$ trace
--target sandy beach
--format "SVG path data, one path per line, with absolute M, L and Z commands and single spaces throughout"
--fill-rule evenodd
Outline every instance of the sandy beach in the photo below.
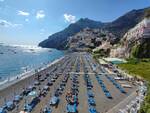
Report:
M 73 54 L 69 54 L 45 67 L 38 72 L 32 75 L 26 77 L 11 84 L 9 84 L 4 88 L 0 90 L 0 106 L 3 106 L 5 102 L 11 101 L 13 100 L 15 95 L 19 94 L 23 91 L 22 90 L 27 88 L 30 86 L 35 86 L 36 90 L 35 91 L 39 92 L 39 89 L 42 89 L 48 82 L 51 79 L 56 75 L 59 77 L 54 81 L 52 86 L 49 86 L 50 90 L 48 91 L 47 92 L 45 96 L 40 98 L 40 102 L 36 105 L 32 111 L 32 113 L 40 113 L 44 108 L 46 106 L 50 107 L 53 113 L 66 113 L 66 108 L 67 102 L 65 97 L 70 90 L 71 89 L 71 85 L 73 82 L 71 78 L 74 77 L 74 72 L 76 72 L 78 76 L 77 77 L 77 78 L 79 82 L 78 93 L 78 97 L 79 103 L 77 107 L 79 113 L 88 113 L 89 105 L 88 107 L 87 87 L 85 83 L 84 77 L 85 73 L 85 67 L 87 68 L 89 77 L 93 86 L 92 90 L 95 96 L 94 97 L 96 104 L 95 108 L 98 112 L 105 113 L 126 98 L 135 91 L 136 91 L 137 86 L 133 86 L 131 83 L 127 81 L 123 81 L 127 84 L 128 84 L 132 85 L 132 88 L 124 88 L 127 93 L 125 94 L 121 93 L 107 78 L 102 70 L 101 65 L 97 65 L 97 66 L 96 70 L 93 70 L 92 66 L 94 65 L 92 64 L 97 64 L 93 58 L 86 59 L 87 55 L 89 57 L 91 56 L 85 53 L 78 54 L 80 53 L 71 53 Z M 68 74 L 69 79 L 68 80 L 65 84 L 66 84 L 62 93 L 59 97 L 60 101 L 57 108 L 49 106 L 49 102 L 50 100 L 57 88 L 59 88 L 60 84 L 62 81 Z M 99 84 L 96 78 L 96 73 L 99 74 L 103 74 L 98 76 L 100 76 L 100 77 L 103 81 L 106 87 L 112 96 L 113 98 L 111 99 L 107 98 Z M 24 97 L 19 103 L 19 106 L 11 111 L 7 112 L 10 113 L 18 113 L 24 109 L 25 99 Z M 35 79 L 36 81 L 39 74 L 41 76 L 40 77 L 43 81 L 37 86 L 34 85 Z M 77 66 L 79 66 L 79 72 L 77 72 Z M 110 75 L 114 77 L 118 75 Z M 48 76 L 46 75 L 49 74 Z
M 2 106 L 4 102 L 5 101 L 13 99 L 14 95 L 18 94 L 19 93 L 24 89 L 22 88 L 26 88 L 30 85 L 33 85 L 33 82 L 36 74 L 39 74 L 48 70 L 58 63 L 61 62 L 61 61 L 64 57 L 61 58 L 56 60 L 42 68 L 37 71 L 40 73 L 35 73 L 35 71 L 32 71 L 34 70 L 25 73 L 17 79 L 17 78 L 11 81 L 9 81 L 4 84 L 0 85 L 0 105 Z

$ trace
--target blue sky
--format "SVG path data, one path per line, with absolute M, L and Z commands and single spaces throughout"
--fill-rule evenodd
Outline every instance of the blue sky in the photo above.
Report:
M 37 44 L 41 41 L 47 38 L 49 35 L 59 31 L 63 29 L 69 25 L 69 24 L 74 22 L 81 18 L 87 18 L 100 21 L 105 22 L 113 21 L 114 20 L 125 13 L 133 9 L 138 9 L 150 6 L 150 0 L 0 0 L 0 42 L 12 44 Z

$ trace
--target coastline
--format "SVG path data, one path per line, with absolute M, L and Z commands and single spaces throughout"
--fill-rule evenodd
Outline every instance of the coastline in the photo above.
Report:
M 39 70 L 37 71 L 39 72 L 44 70 L 56 63 L 63 59 L 65 56 L 64 56 L 62 57 L 61 57 L 49 63 L 43 67 L 42 68 L 34 69 L 31 70 L 26 72 L 19 75 L 15 75 L 17 76 L 11 78 L 8 80 L 6 80 L 0 83 L 0 91 L 1 91 L 11 86 L 20 82 L 33 76 L 38 72 L 36 72 L 35 71 L 35 70 Z

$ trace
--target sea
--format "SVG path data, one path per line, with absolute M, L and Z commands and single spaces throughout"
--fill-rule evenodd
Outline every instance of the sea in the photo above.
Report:
M 12 45 L 0 44 L 0 84 L 10 79 L 27 72 L 34 70 L 39 69 L 62 57 L 64 56 L 64 53 L 65 52 L 54 49 L 41 48 L 41 47 L 25 45 Z

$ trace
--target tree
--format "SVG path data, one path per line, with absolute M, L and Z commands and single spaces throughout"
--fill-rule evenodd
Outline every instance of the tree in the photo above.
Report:
M 145 10 L 145 17 L 149 18 L 150 16 L 150 8 L 149 8 Z

